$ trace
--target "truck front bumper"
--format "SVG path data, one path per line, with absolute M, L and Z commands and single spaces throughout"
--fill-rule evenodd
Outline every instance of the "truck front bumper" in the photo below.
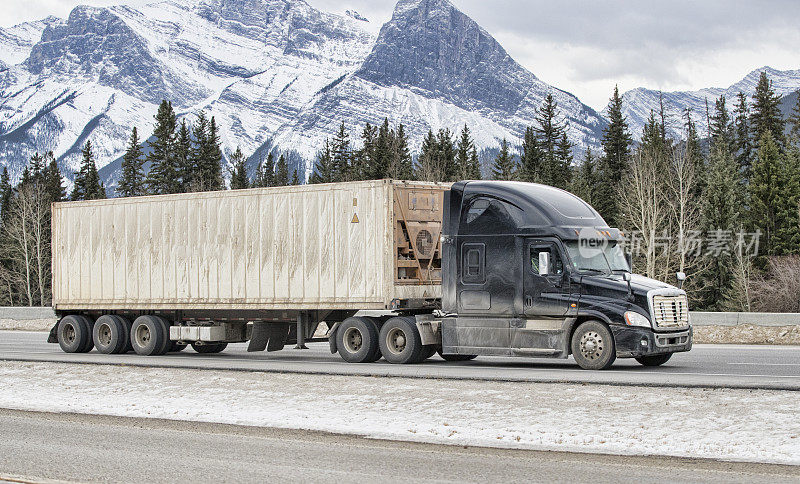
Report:
M 679 352 L 686 352 L 691 350 L 693 333 L 691 327 L 686 330 L 667 333 L 655 333 L 652 329 L 626 326 L 610 326 L 615 340 L 616 353 L 618 358 L 629 358 Z

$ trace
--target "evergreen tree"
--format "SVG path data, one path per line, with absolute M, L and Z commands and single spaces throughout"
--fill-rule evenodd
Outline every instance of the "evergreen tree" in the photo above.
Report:
M 284 155 L 282 154 L 279 159 L 276 165 L 275 176 L 275 186 L 285 186 L 289 185 L 289 174 L 288 165 Z
M 224 189 L 224 183 L 222 173 L 222 151 L 220 145 L 220 140 L 214 115 L 209 122 L 207 152 L 206 160 L 207 164 L 203 166 L 203 178 L 208 184 L 206 189 L 215 191 Z
M 724 142 L 720 142 L 723 138 L 718 134 L 717 141 L 713 145 L 709 162 L 706 187 L 701 196 L 703 223 L 703 227 L 706 233 L 732 233 L 742 229 L 741 222 L 741 198 L 737 192 L 739 188 L 735 158 Z M 699 297 L 702 307 L 716 311 L 724 310 L 726 302 L 726 295 L 731 293 L 734 282 L 734 254 L 725 249 L 708 258 L 706 270 L 701 274 L 703 280 Z
M 266 158 L 262 162 L 259 166 L 254 187 L 264 188 L 275 186 L 275 167 L 274 156 L 271 151 Z
M 595 167 L 596 161 L 591 149 L 587 149 L 584 158 L 579 166 L 576 170 L 572 180 L 570 192 L 574 194 L 586 202 L 590 205 L 594 205 L 596 188 L 599 184 L 596 183 Z
M 208 139 L 208 130 L 209 126 L 208 119 L 204 111 L 199 111 L 196 115 L 196 119 L 192 127 L 192 134 L 193 142 L 189 154 L 189 166 L 185 171 L 183 179 L 183 184 L 187 191 L 192 192 L 204 191 L 206 183 L 203 179 L 204 173 L 204 167 L 208 165 L 207 157 L 209 140 Z
M 501 143 L 500 150 L 494 162 L 492 172 L 494 180 L 515 180 L 518 171 L 517 163 L 514 156 L 510 152 L 509 142 L 504 138 Z
M 797 143 L 800 138 L 800 91 L 795 93 L 797 97 L 795 104 L 790 115 L 788 119 L 789 129 L 789 133 L 793 143 Z
M 246 159 L 240 148 L 238 146 L 231 158 L 232 170 L 231 175 L 230 186 L 231 190 L 244 189 L 249 188 L 249 181 L 247 176 Z
M 393 133 L 391 155 L 387 176 L 394 179 L 405 180 L 409 180 L 413 178 L 413 162 L 409 147 L 408 138 L 403 124 L 399 124 L 396 131 Z
M 179 192 L 184 193 L 192 191 L 194 169 L 191 158 L 192 152 L 192 146 L 191 131 L 184 118 L 178 130 L 175 148 L 175 153 L 176 165 L 178 172 L 178 176 L 180 183 Z
M 336 176 L 332 149 L 329 139 L 326 138 L 322 149 L 317 154 L 317 160 L 314 171 L 310 179 L 310 184 L 332 183 L 337 181 Z
M 179 192 L 178 168 L 176 164 L 174 149 L 175 141 L 176 118 L 171 103 L 165 100 L 161 102 L 155 117 L 156 123 L 153 134 L 153 140 L 147 142 L 152 151 L 146 156 L 151 165 L 146 178 L 146 182 L 149 192 L 153 194 L 162 194 L 175 193 Z
M 695 124 L 691 116 L 691 109 L 687 108 L 685 112 L 686 148 L 686 155 L 688 162 L 692 165 L 696 180 L 692 191 L 692 195 L 695 200 L 699 200 L 704 190 L 705 186 L 706 171 L 704 154 L 703 153 Z
M 541 107 L 537 110 L 535 131 L 538 139 L 538 143 L 542 157 L 541 183 L 565 189 L 568 185 L 571 166 L 571 153 L 567 159 L 565 155 L 566 133 L 566 125 L 558 120 L 559 113 L 556 101 L 550 92 L 546 97 Z
M 117 194 L 121 197 L 131 197 L 143 195 L 147 192 L 144 185 L 143 152 L 138 135 L 137 127 L 133 127 L 127 150 L 123 156 L 123 160 L 121 166 L 121 175 L 117 187 Z
M 456 164 L 456 157 L 455 146 L 452 134 L 449 129 L 440 129 L 437 135 L 437 141 L 439 157 L 443 168 L 443 172 L 441 181 L 457 181 L 458 170 Z
M 383 179 L 388 177 L 390 168 L 392 161 L 392 152 L 395 134 L 391 129 L 389 123 L 388 118 L 385 118 L 383 123 L 378 129 L 377 137 L 375 141 L 372 153 L 372 159 L 371 164 L 368 169 L 370 179 Z
M 597 186 L 596 201 L 594 206 L 610 226 L 618 226 L 622 220 L 617 196 L 630 155 L 632 140 L 628 130 L 628 126 L 622 111 L 623 103 L 617 86 L 610 100 L 608 112 L 609 125 L 604 129 L 602 144 L 604 155 L 598 166 L 598 178 L 604 181 Z
M 423 140 L 420 153 L 415 170 L 415 179 L 423 181 L 443 181 L 444 177 L 444 170 L 440 158 L 437 139 L 432 130 L 430 130 Z
M 292 185 L 296 186 L 301 184 L 300 179 L 298 174 L 299 170 L 295 169 L 292 176 L 291 185 Z
M 45 186 L 46 196 L 48 202 L 57 202 L 65 200 L 67 197 L 62 174 L 59 168 L 55 156 L 51 150 L 44 156 L 44 174 L 43 179 Z
M 361 134 L 362 148 L 357 151 L 351 162 L 349 180 L 364 180 L 369 179 L 372 175 L 374 165 L 377 163 L 377 148 L 378 128 L 367 122 Z
M 10 182 L 10 177 L 8 173 L 7 167 L 4 167 L 2 174 L 0 177 L 0 224 L 7 219 L 13 194 L 13 188 Z
M 542 168 L 542 157 L 535 131 L 530 125 L 526 130 L 523 140 L 522 150 L 521 148 L 520 174 L 519 178 L 523 181 L 537 183 L 541 183 L 543 179 Z
M 82 161 L 79 169 L 75 174 L 75 178 L 73 191 L 71 195 L 71 200 L 75 201 L 80 200 L 90 200 L 106 198 L 105 190 L 100 181 L 95 162 L 91 143 L 88 139 L 82 150 Z
M 332 145 L 333 163 L 334 170 L 333 171 L 336 175 L 336 181 L 345 181 L 352 180 L 350 171 L 350 166 L 352 158 L 352 153 L 349 134 L 343 121 L 333 139 Z
M 729 112 L 726 105 L 726 99 L 723 94 L 715 102 L 715 111 L 710 123 L 711 131 L 711 141 L 714 146 L 724 145 L 725 151 L 732 152 L 735 145 L 734 140 L 734 135 Z
M 456 161 L 457 173 L 455 177 L 456 180 L 473 180 L 480 179 L 480 169 L 477 157 L 477 150 L 470 133 L 469 127 L 465 124 L 461 132 L 456 149 Z
M 784 135 L 784 121 L 780 109 L 780 96 L 776 95 L 772 87 L 772 83 L 767 77 L 766 72 L 762 72 L 759 79 L 753 99 L 751 115 L 751 124 L 754 137 L 757 142 L 756 148 L 760 150 L 760 140 L 764 139 L 765 134 L 769 132 L 774 142 L 776 142 L 779 148 L 782 146 Z
M 558 167 L 558 182 L 554 186 L 564 189 L 568 188 L 571 182 L 573 157 L 572 153 L 573 145 L 568 139 L 566 132 L 563 132 L 557 146 L 556 156 L 558 160 L 557 169 Z
M 778 255 L 797 252 L 796 233 L 800 225 L 797 221 L 798 213 L 797 199 L 798 193 L 798 179 L 797 167 L 793 157 L 783 154 L 770 131 L 766 131 L 758 143 L 759 147 L 753 166 L 752 178 L 748 187 L 750 198 L 752 219 L 751 224 L 762 231 L 764 238 L 763 246 L 765 255 Z
M 743 184 L 746 185 L 749 181 L 752 168 L 753 148 L 751 138 L 750 119 L 750 110 L 748 104 L 747 97 L 743 92 L 739 92 L 737 98 L 737 102 L 734 113 L 735 139 L 735 151 L 738 168 Z

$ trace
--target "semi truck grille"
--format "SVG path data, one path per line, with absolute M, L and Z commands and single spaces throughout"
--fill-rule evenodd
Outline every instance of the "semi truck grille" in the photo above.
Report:
M 657 328 L 682 328 L 689 326 L 689 314 L 688 301 L 686 295 L 672 296 L 663 296 L 655 295 L 653 298 L 653 316 L 655 324 Z

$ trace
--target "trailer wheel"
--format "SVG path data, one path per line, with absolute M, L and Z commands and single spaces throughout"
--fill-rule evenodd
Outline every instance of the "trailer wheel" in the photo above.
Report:
M 443 354 L 440 349 L 437 352 L 440 357 L 446 361 L 451 362 L 458 362 L 469 361 L 477 358 L 477 355 L 452 354 Z
M 378 342 L 379 334 L 376 324 L 368 318 L 364 317 L 351 317 L 342 322 L 337 329 L 336 334 L 338 351 L 342 359 L 349 363 L 370 363 L 376 361 L 381 355 Z
M 129 331 L 127 327 L 120 317 L 113 315 L 103 315 L 95 323 L 92 332 L 94 345 L 101 354 L 120 354 L 126 349 L 130 338 Z
M 424 349 L 421 340 L 414 317 L 395 317 L 390 319 L 382 326 L 380 334 L 380 348 L 384 358 L 390 363 L 399 364 L 407 364 L 419 362 Z
M 572 352 L 575 360 L 581 368 L 589 370 L 603 370 L 609 368 L 614 362 L 616 358 L 616 352 L 612 333 L 607 326 L 597 321 L 586 321 L 577 328 L 572 337 L 571 344 Z
M 215 354 L 220 353 L 226 349 L 229 343 L 221 343 L 205 344 L 201 345 L 196 343 L 192 343 L 191 346 L 197 353 L 202 354 Z
M 88 318 L 80 315 L 72 315 L 63 317 L 58 325 L 57 336 L 59 345 L 64 352 L 69 353 L 85 353 L 91 350 L 92 340 L 91 327 Z
M 665 353 L 665 354 L 637 357 L 635 360 L 644 366 L 651 367 L 661 366 L 671 359 L 672 353 Z
M 133 324 L 131 331 L 131 342 L 133 349 L 138 355 L 149 356 L 162 355 L 166 353 L 169 347 L 168 330 L 169 324 L 162 318 L 157 316 L 145 315 L 137 318 Z

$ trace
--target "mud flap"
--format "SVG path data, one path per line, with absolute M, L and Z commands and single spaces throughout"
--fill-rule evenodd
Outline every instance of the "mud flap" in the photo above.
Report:
M 290 323 L 255 323 L 253 327 L 247 352 L 257 352 L 266 350 L 270 352 L 278 351 L 284 348 L 288 337 Z
M 57 335 L 59 323 L 57 322 L 50 331 L 49 334 L 47 341 L 49 343 L 58 343 L 58 339 Z
M 336 338 L 337 330 L 341 323 L 337 322 L 333 326 L 329 331 L 328 334 L 329 345 L 331 354 L 337 354 L 338 350 Z

